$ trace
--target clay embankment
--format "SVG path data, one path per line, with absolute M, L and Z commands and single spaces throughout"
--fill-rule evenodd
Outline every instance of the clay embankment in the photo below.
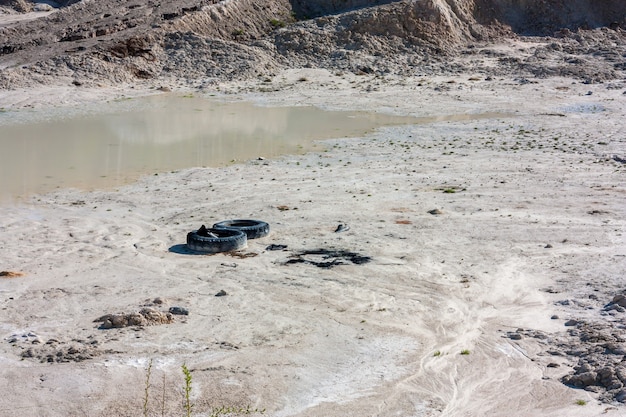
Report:
M 589 1 L 570 2 L 564 5 L 561 1 L 503 2 L 482 0 L 460 1 L 427 0 L 423 1 L 351 1 L 338 8 L 334 2 L 273 1 L 241 0 L 227 2 L 182 0 L 174 2 L 141 4 L 128 0 L 109 0 L 105 2 L 80 2 L 60 9 L 51 15 L 26 22 L 19 22 L 0 28 L 0 87 L 7 88 L 40 84 L 74 84 L 78 86 L 104 86 L 125 83 L 153 86 L 182 84 L 197 87 L 223 80 L 273 76 L 279 69 L 307 66 L 334 70 L 382 74 L 450 74 L 465 70 L 477 71 L 485 75 L 515 74 L 521 77 L 563 75 L 598 82 L 622 77 L 626 63 L 623 4 L 619 1 L 605 2 L 600 6 Z M 525 35 L 533 45 L 522 54 L 498 51 L 485 46 L 515 41 Z M 496 64 L 474 67 L 470 62 L 492 57 Z

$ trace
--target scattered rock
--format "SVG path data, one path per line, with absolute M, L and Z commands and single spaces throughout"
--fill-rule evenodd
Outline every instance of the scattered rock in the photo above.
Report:
M 219 291 L 219 292 L 215 294 L 216 297 L 220 297 L 228 295 L 226 291 L 222 290 Z
M 621 401 L 625 400 L 620 395 L 626 383 L 626 342 L 621 329 L 613 327 L 611 323 L 590 323 L 579 321 L 574 329 L 567 331 L 573 338 L 557 344 L 559 349 L 569 355 L 578 357 L 578 363 L 574 368 L 574 372 L 565 376 L 560 380 L 565 384 L 573 387 L 580 388 L 599 394 L 599 399 L 604 402 Z
M 238 350 L 239 348 L 239 347 L 229 342 L 221 341 L 223 342 L 216 342 L 219 346 L 220 348 L 230 350 Z
M 443 214 L 443 211 L 439 209 L 431 209 L 433 210 L 429 210 L 428 213 L 432 215 L 439 215 Z
M 574 319 L 570 319 L 563 324 L 566 326 L 575 326 L 579 324 L 579 322 L 578 321 Z
M 350 228 L 348 225 L 344 224 L 339 224 L 334 231 L 336 233 L 344 232 L 350 230 Z

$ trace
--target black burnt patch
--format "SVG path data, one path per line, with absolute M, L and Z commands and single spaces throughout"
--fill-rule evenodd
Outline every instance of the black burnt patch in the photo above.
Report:
M 285 263 L 285 265 L 301 263 L 310 264 L 322 268 L 329 269 L 339 265 L 357 264 L 358 265 L 365 264 L 371 261 L 371 257 L 349 251 L 332 249 L 314 249 L 300 251 L 290 256 L 290 257 Z

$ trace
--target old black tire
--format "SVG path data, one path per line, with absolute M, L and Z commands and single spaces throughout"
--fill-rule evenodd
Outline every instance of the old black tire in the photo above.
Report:
M 219 222 L 213 225 L 213 229 L 232 229 L 239 230 L 245 233 L 248 239 L 254 239 L 263 237 L 268 235 L 270 231 L 270 227 L 268 223 L 262 221 L 245 219 L 236 219 L 234 220 L 230 220 Z
M 198 230 L 191 232 L 187 234 L 187 247 L 193 251 L 207 253 L 216 253 L 234 251 L 245 247 L 247 242 L 247 237 L 245 233 L 236 229 L 208 229 L 208 231 L 218 237 L 209 237 L 198 234 Z

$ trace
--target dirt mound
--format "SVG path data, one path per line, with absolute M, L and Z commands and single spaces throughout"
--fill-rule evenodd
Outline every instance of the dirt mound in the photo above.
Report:
M 32 3 L 28 1 L 24 0 L 0 0 L 0 8 L 9 11 L 13 11 L 21 13 L 25 13 L 32 10 Z
M 125 314 L 126 313 L 116 314 L 108 314 L 93 321 L 102 323 L 99 328 L 102 329 L 121 328 L 131 326 L 146 326 L 164 324 L 169 324 L 173 322 L 173 317 L 171 313 L 164 313 L 153 308 L 146 307 L 137 312 Z
M 238 79 L 272 75 L 280 68 L 310 66 L 346 71 L 383 74 L 454 73 L 467 68 L 468 48 L 479 44 L 498 42 L 524 35 L 552 36 L 550 46 L 538 45 L 532 57 L 501 56 L 496 65 L 486 66 L 480 70 L 492 74 L 513 73 L 535 76 L 566 75 L 596 81 L 620 77 L 626 67 L 624 50 L 626 20 L 623 1 L 614 0 L 598 5 L 588 0 L 565 2 L 561 0 L 506 1 L 486 0 L 351 0 L 344 2 L 325 0 L 306 1 L 300 0 L 236 0 L 227 2 L 183 0 L 163 3 L 137 3 L 131 0 L 107 0 L 76 3 L 40 19 L 10 24 L 0 28 L 0 87 L 7 88 L 68 80 L 79 86 L 138 81 L 159 83 L 165 80 L 181 81 L 196 86 L 217 80 Z M 2 0 L 8 4 L 27 0 Z

